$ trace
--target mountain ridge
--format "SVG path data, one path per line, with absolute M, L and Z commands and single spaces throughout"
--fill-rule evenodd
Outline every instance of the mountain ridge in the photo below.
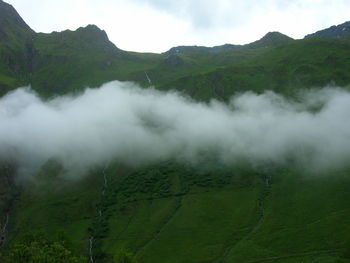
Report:
M 201 46 L 179 46 L 170 48 L 170 49 L 162 54 L 170 55 L 182 53 L 184 54 L 192 52 L 212 52 L 212 53 L 232 51 L 237 51 L 248 48 L 259 48 L 270 47 L 280 45 L 292 40 L 293 39 L 281 33 L 277 32 L 269 32 L 260 39 L 256 41 L 243 45 L 227 44 L 216 46 L 211 47 Z
M 311 38 L 317 37 L 321 38 L 336 39 L 346 38 L 350 38 L 350 21 L 347 21 L 347 22 L 337 25 L 332 26 L 328 28 L 320 30 L 314 33 L 306 35 L 304 38 L 306 39 Z
M 193 51 L 202 51 L 214 52 L 238 50 L 245 46 L 254 47 L 262 46 L 261 42 L 269 43 L 271 45 L 275 45 L 282 44 L 288 41 L 293 39 L 279 32 L 268 32 L 260 39 L 244 45 L 240 45 L 228 43 L 221 45 L 210 47 L 193 45 L 195 46 L 178 46 L 172 47 L 168 50 L 162 53 L 168 55 L 179 53 L 185 53 Z M 9 25 L 8 21 L 10 18 L 23 28 L 25 28 L 32 33 L 35 33 L 26 23 L 21 17 L 12 5 L 0 0 L 0 11 L 2 11 L 2 16 L 0 16 L 0 39 L 1 41 L 1 36 L 5 33 L 1 31 L 4 27 Z M 320 30 L 314 33 L 307 34 L 304 38 L 320 37 L 331 38 L 336 38 L 349 37 L 350 27 L 350 21 L 348 21 L 343 23 L 336 26 L 332 26 L 328 28 Z M 103 36 L 102 38 L 109 41 L 107 33 L 103 30 L 99 29 L 97 25 L 90 24 L 84 27 L 80 27 L 76 30 L 66 30 L 60 31 L 63 32 L 69 31 L 72 32 L 78 32 L 84 29 L 90 29 L 90 32 L 96 31 L 94 32 L 100 31 L 101 35 L 99 37 Z M 44 34 L 56 34 L 61 32 L 54 31 L 53 32 Z M 94 28 L 96 30 L 91 30 Z

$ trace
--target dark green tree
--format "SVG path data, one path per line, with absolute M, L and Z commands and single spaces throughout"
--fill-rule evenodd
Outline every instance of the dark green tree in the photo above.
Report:
M 123 248 L 122 248 L 115 254 L 114 259 L 114 263 L 136 263 L 136 260 L 133 254 L 129 252 Z
M 66 248 L 62 244 L 58 242 L 37 241 L 33 241 L 29 243 L 18 243 L 13 246 L 6 258 L 6 263 L 56 263 L 85 263 L 86 261 L 83 257 L 79 257 L 75 256 Z

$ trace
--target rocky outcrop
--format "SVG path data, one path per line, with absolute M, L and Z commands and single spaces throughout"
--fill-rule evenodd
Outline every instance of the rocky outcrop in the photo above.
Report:
M 316 38 L 314 37 L 323 38 L 334 39 L 349 38 L 350 36 L 350 21 L 349 21 L 342 24 L 336 26 L 332 26 L 326 29 L 318 31 L 312 34 L 306 35 L 305 38 Z

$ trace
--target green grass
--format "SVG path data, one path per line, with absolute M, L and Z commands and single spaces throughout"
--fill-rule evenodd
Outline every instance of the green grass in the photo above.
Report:
M 141 262 L 210 262 L 220 257 L 230 243 L 234 242 L 245 234 L 249 229 L 250 225 L 254 220 L 256 213 L 256 193 L 253 188 L 236 191 L 222 190 L 186 195 L 181 200 L 181 206 L 176 210 L 174 214 L 155 237 L 137 254 Z
M 168 162 L 135 169 L 131 169 L 115 164 L 107 169 L 108 187 L 104 195 L 100 194 L 103 186 L 102 170 L 97 170 L 84 180 L 72 185 L 56 178 L 54 171 L 46 167 L 42 172 L 40 182 L 22 195 L 11 218 L 12 241 L 18 240 L 29 233 L 38 232 L 54 239 L 64 231 L 74 252 L 87 255 L 88 238 L 93 234 L 95 238 L 94 249 L 97 262 L 108 262 L 119 249 L 126 249 L 136 255 L 140 262 L 285 262 L 338 262 L 350 239 L 350 210 L 348 206 L 350 179 L 347 171 L 339 171 L 326 175 L 300 174 L 297 169 L 277 170 L 265 175 L 260 174 L 248 167 L 235 167 L 227 168 L 211 165 L 206 168 L 196 169 Z M 270 176 L 270 185 L 266 185 L 264 177 Z M 100 208 L 102 212 L 102 216 L 97 212 Z
M 95 175 L 77 182 L 72 182 L 50 176 L 49 174 L 48 182 L 41 182 L 36 185 L 30 185 L 22 194 L 19 201 L 16 202 L 15 210 L 11 214 L 11 236 L 10 243 L 20 240 L 29 234 L 40 235 L 50 240 L 58 237 L 63 234 L 69 242 L 76 253 L 86 254 L 88 235 L 87 229 L 91 224 L 92 220 L 96 213 L 96 204 L 99 199 L 100 189 L 95 186 L 99 184 L 100 178 Z
M 299 90 L 312 87 L 319 88 L 331 84 L 346 87 L 350 82 L 350 55 L 349 51 L 350 43 L 348 39 L 334 41 L 325 39 L 309 39 L 307 40 L 298 40 L 290 42 L 286 44 L 264 50 L 259 52 L 255 51 L 254 55 L 246 57 L 245 59 L 231 65 L 226 65 L 208 72 L 203 72 L 196 74 L 190 74 L 181 77 L 169 82 L 160 84 L 160 89 L 174 89 L 181 90 L 189 94 L 197 100 L 209 100 L 212 98 L 222 99 L 226 100 L 237 92 L 252 91 L 260 93 L 266 90 L 272 90 L 285 95 L 292 95 Z
M 277 256 L 294 254 L 319 252 L 325 256 L 329 254 L 321 251 L 338 251 L 345 247 L 350 234 L 350 212 L 347 200 L 349 200 L 349 192 L 346 190 L 350 183 L 350 179 L 347 173 L 343 174 L 333 174 L 318 177 L 310 175 L 303 177 L 294 173 L 286 173 L 277 177 L 277 181 L 272 183 L 271 192 L 267 200 L 263 222 L 259 228 L 249 239 L 242 242 L 237 246 L 233 248 L 227 258 L 228 261 L 235 262 L 242 262 Z M 285 262 L 281 258 L 280 262 Z
M 277 35 L 276 43 L 273 35 L 237 50 L 225 50 L 217 52 L 205 52 L 194 49 L 187 52 L 173 55 L 129 52 L 120 50 L 111 43 L 103 31 L 93 25 L 73 31 L 55 32 L 51 34 L 34 34 L 29 44 L 20 39 L 15 39 L 13 43 L 0 43 L 0 50 L 6 50 L 4 58 L 0 60 L 0 74 L 12 79 L 0 78 L 0 83 L 7 87 L 3 92 L 15 88 L 20 84 L 29 84 L 43 96 L 48 97 L 69 92 L 76 92 L 88 86 L 95 87 L 112 80 L 129 80 L 134 81 L 145 87 L 149 86 L 145 71 L 152 80 L 152 85 L 161 90 L 175 89 L 188 94 L 198 100 L 208 101 L 212 98 L 226 100 L 235 93 L 250 90 L 260 93 L 268 89 L 284 94 L 291 95 L 296 91 L 304 88 L 319 87 L 332 83 L 341 86 L 347 86 L 350 82 L 350 66 L 349 51 L 350 41 L 346 39 L 317 39 L 291 40 L 282 35 L 283 41 L 278 40 L 281 36 Z M 26 36 L 34 33 L 27 31 Z

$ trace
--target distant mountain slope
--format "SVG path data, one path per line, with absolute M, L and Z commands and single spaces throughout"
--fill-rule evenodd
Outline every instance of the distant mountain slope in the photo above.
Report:
M 310 70 L 310 64 L 319 67 L 317 55 L 313 52 L 313 48 L 322 54 L 326 54 L 330 52 L 329 46 L 316 42 L 309 44 L 300 40 L 298 45 L 289 45 L 296 41 L 278 32 L 269 32 L 259 40 L 245 45 L 233 45 L 229 44 L 213 47 L 182 46 L 173 48 L 162 54 L 127 52 L 119 49 L 109 41 L 106 32 L 93 25 L 73 31 L 54 32 L 50 34 L 34 33 L 25 23 L 11 6 L 1 1 L 0 9 L 5 15 L 2 19 L 7 26 L 1 30 L 11 37 L 5 37 L 0 47 L 6 51 L 1 52 L 0 63 L 0 95 L 20 85 L 30 85 L 45 97 L 79 90 L 87 86 L 96 86 L 111 80 L 129 80 L 137 82 L 146 87 L 150 85 L 163 89 L 179 89 L 199 99 L 208 99 L 212 97 L 226 99 L 236 90 L 250 89 L 254 90 L 273 89 L 284 90 L 291 85 L 322 85 L 334 81 L 344 86 L 349 78 L 343 67 L 347 57 L 337 55 L 338 47 L 345 44 L 334 40 L 333 58 L 329 57 L 328 62 L 338 69 L 336 74 L 329 74 L 320 67 L 318 71 Z M 309 59 L 294 67 L 308 67 L 307 73 L 300 77 L 300 70 L 289 74 L 291 79 L 287 80 L 281 72 L 284 67 L 292 70 L 287 61 L 282 65 L 278 62 L 284 57 L 289 57 L 289 52 L 297 54 L 301 58 L 306 55 Z M 262 73 L 261 68 L 256 66 L 257 60 L 261 64 L 267 63 L 275 70 Z M 299 46 L 304 46 L 305 50 L 299 49 Z M 200 89 L 194 88 L 198 85 L 202 85 Z M 16 40 L 19 44 L 13 45 Z M 289 59 L 294 62 L 294 57 Z M 261 66 L 266 69 L 267 65 Z
M 0 95 L 17 85 L 20 85 L 25 77 L 25 72 L 30 71 L 30 67 L 32 43 L 32 39 L 34 32 L 23 20 L 12 6 L 0 0 Z
M 292 95 L 294 92 L 303 88 L 320 87 L 331 84 L 347 87 L 350 82 L 350 39 L 335 40 L 331 39 L 308 39 L 306 40 L 297 40 L 274 48 L 263 50 L 252 56 L 248 56 L 242 61 L 227 66 L 190 75 L 186 75 L 166 83 L 159 86 L 160 89 L 174 89 L 181 90 L 189 94 L 197 100 L 209 100 L 212 98 L 223 99 L 225 100 L 236 93 L 251 90 L 259 93 L 267 90 L 273 90 L 279 93 Z
M 25 39 L 29 36 L 35 32 L 27 25 L 14 8 L 10 5 L 0 0 L 0 42 L 16 42 Z
M 35 35 L 33 44 L 35 49 L 35 58 L 33 62 L 33 71 L 29 81 L 35 89 L 48 96 L 57 93 L 61 94 L 88 86 L 96 86 L 108 81 L 118 79 L 126 79 L 126 75 L 130 72 L 146 69 L 155 63 L 159 60 L 160 55 L 156 54 L 139 54 L 120 50 L 111 42 L 110 42 L 106 33 L 93 24 L 73 31 L 68 30 L 61 32 L 54 32 L 50 34 L 46 34 L 40 33 Z
M 312 38 L 316 37 L 323 38 L 337 39 L 344 38 L 350 38 L 350 21 L 349 21 L 342 24 L 336 26 L 332 26 L 326 29 L 321 30 L 316 32 L 312 34 L 306 35 L 305 38 Z
M 212 47 L 198 46 L 182 46 L 174 47 L 167 51 L 162 54 L 169 55 L 178 54 L 182 54 L 198 52 L 202 53 L 203 52 L 209 52 L 216 53 L 220 52 L 237 51 L 250 48 L 254 48 L 271 47 L 289 42 L 293 39 L 285 35 L 278 32 L 269 32 L 263 37 L 259 40 L 245 45 L 236 45 L 228 44 L 217 46 Z
M 75 31 L 54 32 L 49 34 L 36 33 L 25 23 L 12 6 L 0 1 L 0 95 L 19 86 L 29 84 L 44 96 L 51 96 L 55 94 L 61 94 L 88 86 L 95 86 L 111 80 L 120 79 L 126 79 L 126 75 L 132 72 L 146 69 L 158 62 L 161 55 L 155 54 L 141 54 L 123 51 L 117 48 L 108 38 L 106 32 L 93 25 L 79 28 Z
M 238 45 L 227 44 L 223 45 L 211 47 L 201 46 L 181 46 L 173 47 L 167 51 L 162 54 L 166 54 L 164 55 L 182 54 L 196 52 L 218 52 L 225 51 L 240 50 L 244 47 L 242 45 Z

